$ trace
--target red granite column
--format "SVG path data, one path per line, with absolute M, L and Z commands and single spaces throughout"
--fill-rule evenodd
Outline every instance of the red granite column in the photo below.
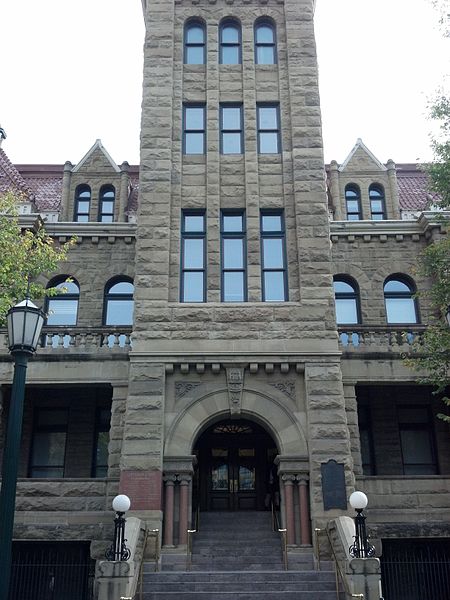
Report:
M 291 545 L 295 543 L 295 525 L 294 508 L 293 485 L 293 481 L 296 476 L 290 475 L 283 475 L 282 478 L 284 485 L 285 513 L 286 520 L 287 538 L 287 543 Z
M 299 488 L 299 496 L 300 530 L 301 545 L 311 545 L 310 515 L 309 511 L 308 488 L 308 477 L 304 475 L 297 476 Z
M 179 520 L 179 544 L 182 545 L 187 543 L 188 515 L 188 498 L 189 486 L 191 478 L 188 474 L 179 476 L 180 486 L 180 503 L 179 507 L 180 511 Z
M 173 546 L 173 535 L 174 513 L 174 490 L 175 476 L 167 476 L 164 478 L 165 486 L 165 500 L 164 523 L 164 546 Z

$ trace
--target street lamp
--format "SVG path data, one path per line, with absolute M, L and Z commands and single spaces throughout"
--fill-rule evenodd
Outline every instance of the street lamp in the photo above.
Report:
M 445 317 L 446 315 L 446 320 L 450 328 L 450 303 L 447 307 L 446 313 Z
M 113 499 L 112 506 L 116 513 L 116 518 L 113 520 L 115 525 L 113 542 L 111 546 L 106 552 L 105 557 L 110 561 L 127 561 L 131 555 L 130 549 L 126 546 L 125 531 L 125 524 L 126 520 L 123 515 L 129 510 L 131 503 L 129 497 L 123 494 L 119 494 Z
M 7 314 L 7 328 L 9 343 L 9 350 L 14 359 L 14 374 L 10 405 L 6 442 L 4 449 L 2 472 L 2 484 L 0 498 L 0 554 L 2 562 L 2 576 L 0 580 L 0 600 L 8 600 L 11 567 L 12 545 L 16 491 L 23 413 L 26 373 L 28 359 L 36 350 L 45 317 L 43 311 L 36 307 L 28 298 L 10 309 Z
M 375 548 L 369 543 L 367 535 L 365 522 L 366 518 L 363 512 L 368 503 L 368 498 L 362 491 L 356 491 L 351 494 L 349 501 L 350 505 L 356 510 L 355 523 L 355 531 L 356 535 L 354 536 L 355 542 L 350 546 L 349 551 L 350 555 L 355 558 L 368 558 L 374 556 L 375 552 Z

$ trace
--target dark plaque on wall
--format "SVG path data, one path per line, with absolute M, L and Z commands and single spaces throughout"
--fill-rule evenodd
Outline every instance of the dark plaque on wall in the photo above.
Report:
M 343 463 L 338 463 L 334 460 L 330 460 L 326 463 L 321 463 L 322 485 L 322 492 L 323 496 L 324 510 L 337 509 L 347 510 L 347 504 L 344 467 Z

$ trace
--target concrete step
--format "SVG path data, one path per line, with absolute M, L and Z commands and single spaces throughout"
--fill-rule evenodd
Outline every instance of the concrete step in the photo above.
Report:
M 320 580 L 327 581 L 335 581 L 335 576 L 334 571 L 318 571 L 314 570 L 298 571 L 267 571 L 252 573 L 245 571 L 223 572 L 212 572 L 208 571 L 198 572 L 176 572 L 172 573 L 160 572 L 154 572 L 154 563 L 144 563 L 144 572 L 146 581 L 163 581 L 168 583 L 191 582 L 221 582 L 227 584 L 243 581 L 251 581 L 258 582 L 267 580 L 275 582 L 290 582 L 307 581 L 316 582 Z
M 190 592 L 177 591 L 171 592 L 166 591 L 156 592 L 144 592 L 142 595 L 142 600 L 170 600 L 174 599 L 187 600 L 282 600 L 286 598 L 294 600 L 336 600 L 336 591 L 296 591 L 244 592 L 229 591 L 215 592 L 202 591 Z

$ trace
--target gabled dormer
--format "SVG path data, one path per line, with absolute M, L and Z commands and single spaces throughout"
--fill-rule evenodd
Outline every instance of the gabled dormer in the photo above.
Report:
M 75 166 L 68 162 L 64 165 L 62 203 L 63 207 L 62 220 L 80 222 L 102 222 L 106 223 L 127 221 L 126 212 L 130 190 L 130 180 L 128 172 L 129 165 L 125 162 L 119 167 L 98 139 L 85 155 Z
M 339 165 L 336 161 L 332 161 L 329 168 L 329 184 L 331 208 L 335 220 L 377 220 L 400 219 L 396 168 L 394 163 L 391 159 L 384 166 L 359 138 L 355 145 L 343 163 Z

